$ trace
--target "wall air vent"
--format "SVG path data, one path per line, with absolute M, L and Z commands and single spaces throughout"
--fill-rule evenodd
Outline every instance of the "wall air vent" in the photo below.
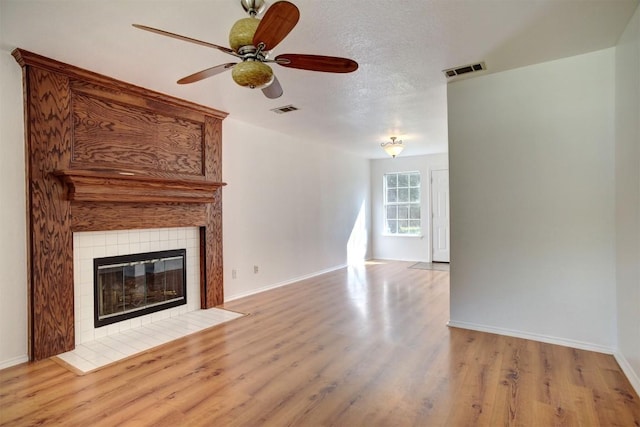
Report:
M 470 73 L 486 70 L 486 66 L 484 62 L 472 64 L 451 68 L 443 70 L 443 72 L 447 78 L 451 78 L 465 74 Z
M 272 109 L 271 110 L 278 114 L 282 114 L 287 113 L 298 110 L 300 109 L 292 105 L 287 105 L 285 106 L 284 106 Z

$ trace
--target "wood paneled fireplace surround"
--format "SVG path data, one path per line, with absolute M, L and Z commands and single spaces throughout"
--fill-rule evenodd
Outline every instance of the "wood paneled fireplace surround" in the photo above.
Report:
M 30 360 L 38 360 L 71 350 L 75 347 L 74 315 L 73 232 L 195 226 L 200 228 L 200 278 L 201 308 L 209 308 L 223 303 L 222 231 L 221 130 L 226 113 L 154 92 L 16 48 L 12 55 L 23 68 L 24 89 L 28 228 L 29 348 Z

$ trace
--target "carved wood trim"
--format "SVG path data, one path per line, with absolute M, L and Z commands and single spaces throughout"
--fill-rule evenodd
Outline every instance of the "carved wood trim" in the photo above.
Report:
M 121 93 L 122 97 L 132 96 L 135 98 L 140 96 L 144 97 L 144 100 L 138 100 L 154 110 L 162 111 L 166 109 L 168 105 L 183 107 L 188 110 L 200 112 L 202 114 L 223 120 L 228 114 L 221 111 L 184 100 L 176 98 L 135 85 L 113 79 L 113 78 L 57 61 L 38 54 L 17 48 L 12 53 L 12 54 L 21 67 L 30 66 L 61 74 L 79 82 L 83 82 L 101 86 L 111 87 L 114 94 Z
M 73 231 L 195 226 L 201 229 L 201 307 L 208 308 L 223 303 L 222 260 L 222 232 L 221 131 L 225 113 L 122 82 L 17 48 L 12 54 L 23 69 L 25 112 L 25 136 L 27 161 L 29 320 L 30 360 L 38 360 L 74 349 Z
M 82 170 L 58 170 L 53 173 L 68 185 L 67 199 L 71 201 L 157 203 L 161 202 L 184 203 L 213 203 L 215 200 L 214 191 L 227 183 L 198 180 L 185 180 L 171 179 L 138 175 L 128 172 L 110 172 Z
M 182 227 L 186 225 L 196 227 L 207 227 L 206 204 L 142 203 L 129 203 L 107 204 L 100 202 L 71 202 L 71 224 L 73 231 L 122 230 L 133 229 L 172 227 Z
M 67 125 L 70 113 L 68 96 L 51 97 L 47 95 L 53 92 L 64 94 L 68 92 L 68 81 L 65 77 L 37 69 L 28 69 L 23 77 L 29 81 L 27 94 L 26 127 L 29 138 L 27 149 L 27 173 L 28 209 L 30 216 L 28 223 L 29 242 L 29 263 L 31 284 L 29 288 L 31 317 L 38 320 L 29 323 L 31 338 L 29 345 L 32 359 L 38 360 L 65 351 L 75 341 L 73 317 L 73 275 L 72 234 L 70 226 L 70 203 L 64 199 L 64 186 L 48 172 L 68 163 L 70 159 L 71 136 Z

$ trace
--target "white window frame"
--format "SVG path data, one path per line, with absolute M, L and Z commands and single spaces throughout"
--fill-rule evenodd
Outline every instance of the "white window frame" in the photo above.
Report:
M 410 237 L 422 236 L 422 230 L 423 226 L 422 217 L 422 177 L 419 171 L 404 171 L 400 172 L 391 172 L 383 174 L 383 235 L 391 236 Z M 408 202 L 392 201 L 388 201 L 389 189 L 394 190 L 407 189 L 409 200 Z M 398 184 L 399 175 L 408 175 L 408 187 L 399 187 Z M 401 222 L 406 221 L 406 227 L 410 230 L 416 227 L 415 222 L 418 222 L 417 229 L 403 233 L 399 233 Z M 396 186 L 392 188 L 388 188 L 388 176 L 396 174 Z M 418 199 L 411 202 L 411 189 L 418 189 Z M 418 185 L 411 185 L 411 175 L 417 175 L 419 179 Z M 396 207 L 395 218 L 388 218 L 389 208 Z M 397 226 L 394 233 L 393 228 L 389 227 L 389 221 L 396 221 Z M 401 214 L 400 208 L 406 208 L 407 216 Z M 418 208 L 418 215 L 413 214 L 414 210 L 411 208 Z

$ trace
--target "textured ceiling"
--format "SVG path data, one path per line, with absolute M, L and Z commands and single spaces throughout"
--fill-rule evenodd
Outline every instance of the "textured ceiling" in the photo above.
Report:
M 298 25 L 272 53 L 305 53 L 349 57 L 361 64 L 357 72 L 349 74 L 328 74 L 272 66 L 285 92 L 281 98 L 269 100 L 259 91 L 238 87 L 226 73 L 189 85 L 176 85 L 179 78 L 224 62 L 233 62 L 233 58 L 219 51 L 135 29 L 131 23 L 144 24 L 224 46 L 228 46 L 228 31 L 235 21 L 246 16 L 238 0 L 100 0 L 62 1 L 0 0 L 0 46 L 5 54 L 17 47 L 145 87 L 225 111 L 233 118 L 276 130 L 302 140 L 335 145 L 368 158 L 386 157 L 379 144 L 395 134 L 408 144 L 403 156 L 443 152 L 447 151 L 446 80 L 440 70 L 484 60 L 490 73 L 575 55 L 614 46 L 638 4 L 638 0 L 442 0 L 437 1 L 373 0 L 366 2 L 335 0 L 295 0 L 301 15 Z M 301 110 L 279 116 L 268 110 L 291 103 Z

